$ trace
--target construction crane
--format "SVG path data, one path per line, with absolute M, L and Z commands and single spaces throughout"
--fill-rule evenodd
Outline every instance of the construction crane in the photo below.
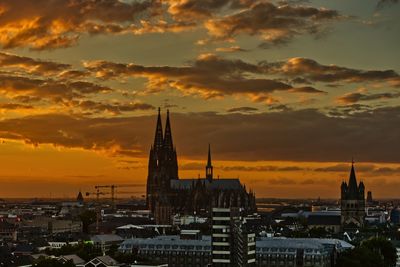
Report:
M 97 187 L 95 192 L 86 192 L 85 194 L 86 196 L 95 195 L 96 197 L 96 204 L 95 208 L 96 216 L 96 233 L 99 233 L 99 224 L 101 215 L 100 212 L 100 206 L 99 199 L 100 195 L 106 195 L 110 193 L 106 192 L 101 192 L 99 188 L 98 189 Z
M 139 186 L 136 184 L 120 184 L 118 185 L 114 184 L 110 184 L 112 185 L 97 185 L 95 186 L 96 192 L 100 192 L 100 189 L 105 188 L 110 188 L 111 200 L 113 209 L 115 209 L 115 206 L 116 192 L 117 194 L 116 189 L 118 188 L 137 187 Z M 131 193 L 135 193 L 133 192 L 117 192 L 122 194 Z

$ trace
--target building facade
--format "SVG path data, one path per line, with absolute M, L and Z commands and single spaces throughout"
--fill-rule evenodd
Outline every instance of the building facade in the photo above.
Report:
M 160 110 L 159 110 L 156 127 L 154 142 L 150 150 L 148 167 L 147 190 L 146 199 L 148 208 L 155 217 L 156 223 L 161 224 L 171 224 L 173 214 L 206 214 L 210 215 L 212 207 L 239 207 L 249 212 L 256 211 L 255 196 L 251 191 L 247 192 L 246 187 L 241 183 L 239 179 L 215 179 L 213 176 L 213 168 L 211 160 L 211 151 L 209 146 L 208 157 L 204 178 L 184 179 L 179 179 L 177 153 L 173 143 L 169 112 L 167 112 L 165 131 L 163 132 Z
M 208 266 L 211 261 L 211 240 L 210 236 L 197 236 L 192 238 L 188 238 L 187 235 L 164 235 L 151 238 L 137 238 L 125 240 L 119 247 L 119 251 L 123 253 L 133 253 L 145 258 L 150 258 L 159 263 L 168 264 L 168 266 L 183 267 L 199 267 Z
M 348 183 L 342 181 L 341 188 L 341 222 L 343 229 L 350 228 L 359 228 L 364 226 L 364 222 L 366 214 L 365 207 L 365 188 L 362 180 L 358 185 L 357 182 L 354 166 L 354 163 L 352 163 L 350 174 L 349 181 Z
M 245 219 L 241 217 L 241 212 L 239 208 L 212 208 L 212 267 L 226 267 L 230 266 L 243 267 L 248 267 L 255 266 L 256 257 L 255 252 L 256 245 L 255 240 L 255 232 L 248 227 Z

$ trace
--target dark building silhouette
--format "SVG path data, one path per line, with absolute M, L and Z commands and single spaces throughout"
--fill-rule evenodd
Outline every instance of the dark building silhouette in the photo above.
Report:
M 373 204 L 374 203 L 372 195 L 372 193 L 373 192 L 369 191 L 367 193 L 367 201 L 366 199 L 367 203 L 368 204 Z
M 390 222 L 395 225 L 400 225 L 400 207 L 396 207 L 392 209 L 390 215 Z
M 364 196 L 365 187 L 362 181 L 357 185 L 357 181 L 354 167 L 354 163 L 352 163 L 348 185 L 344 180 L 341 185 L 341 223 L 343 228 L 358 228 L 364 226 L 364 220 L 366 215 L 365 208 L 365 194 Z
M 84 204 L 84 199 L 82 194 L 80 190 L 77 196 L 77 202 L 82 205 Z
M 255 196 L 251 191 L 247 192 L 246 187 L 240 183 L 240 179 L 214 179 L 213 174 L 213 168 L 211 160 L 211 150 L 209 146 L 205 178 L 184 179 L 179 179 L 178 172 L 178 165 L 176 149 L 173 144 L 169 113 L 168 110 L 164 134 L 163 131 L 160 110 L 159 108 L 154 142 L 150 150 L 148 168 L 147 189 L 147 193 L 146 197 L 147 205 L 153 214 L 157 223 L 170 223 L 172 215 L 177 213 L 186 214 L 190 214 L 195 212 L 198 214 L 211 214 L 212 207 L 239 207 L 248 212 L 255 211 Z

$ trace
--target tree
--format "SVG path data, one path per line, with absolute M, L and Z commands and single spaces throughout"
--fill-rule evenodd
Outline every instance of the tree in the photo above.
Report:
M 87 244 L 81 243 L 73 246 L 69 245 L 64 246 L 59 249 L 48 249 L 46 250 L 46 254 L 50 255 L 54 255 L 56 256 L 74 254 L 78 255 L 79 257 L 87 261 L 90 260 L 95 257 L 103 255 L 101 249 L 100 249 L 92 244 Z
M 95 211 L 90 210 L 86 210 L 80 214 L 79 217 L 82 222 L 83 228 L 83 232 L 85 233 L 89 233 L 89 225 L 96 222 L 97 218 L 97 215 Z
M 382 258 L 383 262 L 383 267 L 388 267 L 395 266 L 397 257 L 396 250 L 392 243 L 386 239 L 382 238 L 372 238 L 368 240 L 363 242 L 362 242 L 361 246 L 366 248 L 376 253 Z
M 396 250 L 390 241 L 383 238 L 372 238 L 362 242 L 359 246 L 351 250 L 346 251 L 340 254 L 337 262 L 336 267 L 349 267 L 347 266 L 356 267 L 390 267 L 395 266 L 397 257 Z
M 63 263 L 54 258 L 50 259 L 51 258 L 45 258 L 41 257 L 32 265 L 35 267 L 75 267 L 75 265 L 71 260 L 67 262 Z
M 379 254 L 372 252 L 368 249 L 364 247 L 356 247 L 356 248 L 341 253 L 339 257 L 337 262 L 336 267 L 350 267 L 348 266 L 355 267 L 379 267 L 377 266 L 383 267 L 383 262 Z

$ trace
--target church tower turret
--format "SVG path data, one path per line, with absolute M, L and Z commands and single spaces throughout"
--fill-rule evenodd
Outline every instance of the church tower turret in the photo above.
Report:
M 211 161 L 211 152 L 210 145 L 209 143 L 208 152 L 208 158 L 206 168 L 206 179 L 210 182 L 212 182 L 213 178 L 213 167 Z

